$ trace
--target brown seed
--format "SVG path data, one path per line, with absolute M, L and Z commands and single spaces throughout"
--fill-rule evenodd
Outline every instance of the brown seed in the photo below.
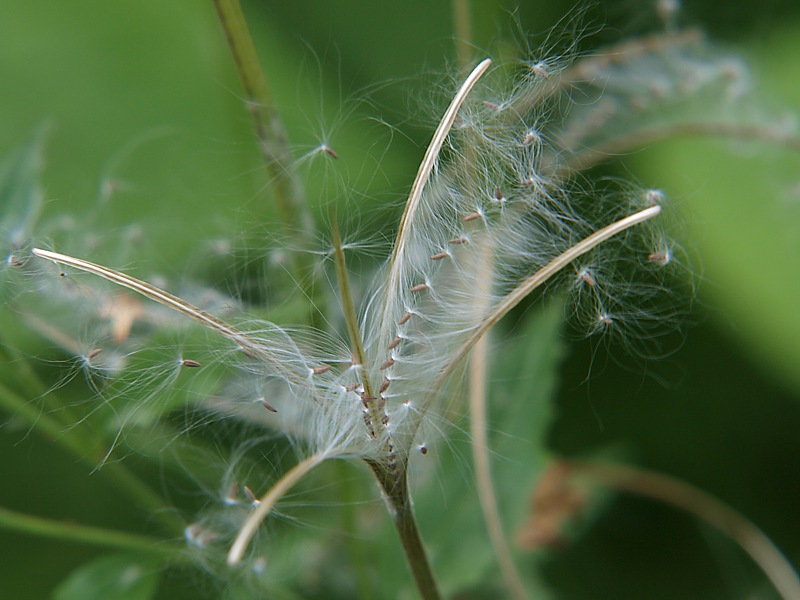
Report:
M 95 348 L 87 355 L 86 360 L 90 361 L 97 356 L 102 352 L 102 348 Z
M 613 320 L 611 316 L 605 313 L 599 316 L 599 322 L 605 325 L 609 325 L 613 324 Z
M 246 485 L 243 486 L 244 493 L 246 497 L 251 503 L 255 504 L 259 503 L 259 501 L 257 497 L 253 491 Z
M 266 409 L 271 412 L 276 413 L 278 412 L 276 408 L 266 401 L 265 399 L 261 398 L 260 401 L 261 399 L 262 406 Z
M 463 221 L 466 222 L 470 222 L 481 218 L 481 213 L 479 212 L 473 212 L 463 217 Z
M 581 279 L 588 285 L 592 287 L 596 286 L 596 280 L 588 270 L 584 269 L 581 273 Z
M 419 448 L 420 453 L 424 455 L 426 455 L 428 451 L 427 447 L 425 445 L 421 445 Z
M 387 350 L 391 350 L 395 348 L 401 343 L 402 339 L 400 336 L 396 336 L 389 344 Z
M 483 101 L 482 104 L 486 107 L 496 111 L 500 111 L 501 107 L 498 105 L 494 103 L 487 101 Z
M 379 370 L 385 370 L 389 368 L 395 364 L 395 359 L 391 357 L 389 357 L 379 368 Z
M 459 237 L 461 238 L 456 238 L 449 240 L 449 244 L 457 245 L 458 244 L 464 244 L 468 242 L 467 238 L 463 237 Z
M 535 141 L 539 137 L 537 133 L 533 131 L 528 131 L 523 139 L 522 144 L 524 146 L 528 146 Z
M 322 365 L 312 369 L 312 373 L 315 375 L 320 375 L 325 373 L 331 370 L 332 367 L 329 365 Z
M 238 484 L 236 481 L 232 481 L 227 490 L 224 498 L 224 502 L 230 505 L 237 504 L 238 500 Z
M 390 385 L 391 381 L 387 378 L 384 378 L 384 379 L 378 391 L 381 394 L 387 390 Z
M 415 293 L 421 292 L 427 290 L 429 287 L 427 283 L 422 283 L 414 286 L 409 289 L 410 292 Z
M 192 368 L 197 368 L 201 366 L 201 363 L 195 360 L 189 359 L 183 359 L 182 362 L 182 366 Z
M 378 399 L 374 396 L 369 396 L 365 394 L 361 394 L 361 400 L 363 405 L 365 409 L 369 409 L 370 405 Z
M 441 260 L 450 256 L 447 252 L 441 252 L 430 256 L 431 260 Z
M 353 392 L 359 388 L 361 384 L 356 382 L 356 383 L 347 384 L 344 388 L 346 392 Z
M 321 148 L 321 150 L 328 154 L 335 159 L 339 159 L 337 154 L 333 149 L 328 146 L 323 144 L 320 148 Z
M 647 192 L 646 197 L 650 206 L 655 206 L 660 205 L 662 201 L 664 196 L 663 192 L 656 190 L 651 190 Z
M 403 315 L 398 322 L 401 326 L 402 325 L 409 321 L 412 315 L 411 312 L 406 311 Z
M 656 252 L 648 255 L 648 260 L 652 262 L 656 263 L 662 266 L 667 264 L 670 259 L 668 252 Z

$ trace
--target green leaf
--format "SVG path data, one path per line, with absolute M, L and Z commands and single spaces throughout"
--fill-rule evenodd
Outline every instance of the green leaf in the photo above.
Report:
M 52 600 L 143 600 L 153 599 L 159 581 L 160 569 L 149 560 L 136 555 L 124 554 L 103 557 L 79 568 L 60 584 L 52 596 Z

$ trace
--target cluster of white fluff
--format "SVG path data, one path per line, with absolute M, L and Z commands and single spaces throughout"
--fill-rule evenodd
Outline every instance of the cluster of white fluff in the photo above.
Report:
M 208 311 L 114 271 L 61 255 L 38 251 L 44 258 L 94 273 L 166 305 L 177 313 L 105 289 L 86 292 L 85 284 L 75 284 L 60 266 L 47 278 L 48 263 L 30 255 L 28 239 L 33 237 L 35 214 L 12 214 L 3 225 L 8 267 L 33 274 L 41 297 L 58 297 L 68 321 L 85 314 L 93 324 L 82 331 L 95 342 L 81 345 L 43 321 L 35 321 L 38 330 L 78 357 L 91 372 L 102 372 L 99 394 L 115 400 L 121 381 L 131 402 L 125 421 L 143 400 L 176 383 L 186 373 L 218 361 L 233 366 L 239 373 L 224 372 L 218 383 L 199 386 L 200 404 L 214 412 L 265 424 L 290 436 L 302 453 L 362 459 L 403 471 L 423 424 L 438 420 L 445 384 L 476 340 L 534 289 L 526 287 L 532 276 L 599 230 L 638 212 L 651 212 L 566 262 L 552 280 L 571 294 L 574 314 L 589 334 L 616 330 L 629 340 L 658 338 L 679 316 L 669 277 L 685 277 L 686 258 L 659 226 L 650 226 L 664 204 L 663 192 L 624 185 L 590 183 L 585 170 L 652 139 L 703 131 L 704 123 L 719 128 L 709 133 L 747 133 L 719 126 L 739 126 L 702 107 L 706 95 L 729 102 L 740 100 L 748 89 L 744 68 L 736 60 L 712 53 L 696 32 L 673 32 L 622 45 L 580 60 L 536 60 L 488 73 L 453 111 L 450 126 L 402 219 L 393 254 L 373 276 L 372 288 L 357 314 L 362 356 L 343 332 L 328 333 L 252 320 L 224 320 L 209 313 L 238 303 L 215 295 L 193 301 Z M 228 340 L 227 350 L 210 353 L 177 351 L 156 370 L 144 370 L 135 359 L 155 339 L 166 348 L 164 329 L 176 329 L 179 312 Z M 199 548 L 213 541 L 201 526 L 187 528 L 187 541 Z M 512 83 L 500 82 L 513 70 Z M 131 318 L 121 334 L 120 320 Z

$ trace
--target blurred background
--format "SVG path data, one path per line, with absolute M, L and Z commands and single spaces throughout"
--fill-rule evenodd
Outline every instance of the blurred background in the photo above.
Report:
M 673 354 L 653 361 L 563 331 L 556 377 L 547 379 L 541 455 L 612 458 L 675 476 L 718 497 L 759 525 L 794 564 L 800 564 L 800 282 L 800 156 L 783 148 L 716 141 L 681 140 L 652 146 L 625 159 L 612 173 L 665 191 L 683 210 L 685 227 L 678 235 L 700 271 L 699 293 L 690 326 Z M 8 156 L 44 127 L 44 221 L 70 216 L 75 236 L 97 236 L 108 247 L 133 224 L 143 233 L 135 255 L 135 268 L 173 278 L 199 273 L 210 285 L 235 286 L 205 263 L 197 264 L 200 248 L 244 230 L 249 240 L 268 235 L 276 219 L 230 57 L 211 2 L 0 1 L 0 155 Z M 450 83 L 435 74 L 448 71 L 455 61 L 451 5 L 447 2 L 250 2 L 242 3 L 296 155 L 302 158 L 323 140 L 341 156 L 335 167 L 309 168 L 309 193 L 324 223 L 327 204 L 346 201 L 353 212 L 353 231 L 396 220 Z M 654 501 L 621 494 L 608 499 L 558 547 L 520 555 L 520 562 L 554 598 L 771 598 L 778 597 L 742 550 L 696 518 Z M 0 415 L 0 505 L 29 514 L 135 531 L 144 520 L 102 478 L 5 412 Z M 716 44 L 747 59 L 766 113 L 792 122 L 800 113 L 800 6 L 792 1 L 735 2 L 684 0 L 680 23 L 702 27 Z M 46 598 L 77 567 L 108 552 L 102 549 L 0 530 L 0 596 L 11 598 Z M 508 2 L 472 1 L 474 57 L 547 40 L 547 32 L 576 9 L 571 1 Z M 589 34 L 582 51 L 662 27 L 651 3 L 622 0 L 591 4 L 582 19 Z M 500 495 L 525 508 L 530 491 L 502 474 L 518 460 L 499 453 Z M 329 579 L 323 567 L 319 583 L 304 582 L 302 597 L 347 597 L 348 585 Z M 466 598 L 502 596 L 494 581 L 453 581 L 446 588 Z M 159 598 L 197 597 L 198 590 L 176 575 L 156 593 Z M 35 361 L 47 343 L 16 328 L 10 338 Z M 426 519 L 436 522 L 437 512 L 417 493 L 424 537 L 435 540 L 437 533 L 424 530 Z M 164 474 L 133 455 L 125 460 L 157 484 Z M 469 479 L 466 457 L 447 476 Z M 449 574 L 472 569 L 468 552 L 462 564 L 441 568 Z M 87 393 L 79 378 L 65 392 L 77 398 Z M 447 510 L 460 506 L 451 495 Z M 459 530 L 447 534 L 458 545 Z M 57 381 L 57 370 L 42 376 Z

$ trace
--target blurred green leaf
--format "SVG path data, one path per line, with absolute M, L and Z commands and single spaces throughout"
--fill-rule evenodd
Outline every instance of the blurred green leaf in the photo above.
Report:
M 55 591 L 52 600 L 149 600 L 154 596 L 159 580 L 159 569 L 150 562 L 135 555 L 115 555 L 104 557 L 87 564 L 74 571 Z
M 703 275 L 701 294 L 733 338 L 738 339 L 768 368 L 796 386 L 800 386 L 800 343 L 800 319 L 796 308 L 800 297 L 800 280 L 797 276 L 797 260 L 800 255 L 800 155 L 771 142 L 749 142 L 745 144 L 691 139 L 663 144 L 644 154 L 634 167 L 649 181 L 655 182 L 686 206 L 690 230 L 686 237 L 697 251 Z M 764 43 L 758 54 L 773 76 L 765 78 L 763 94 L 775 105 L 786 107 L 787 100 L 800 110 L 800 84 L 796 78 L 782 76 L 795 68 L 800 46 L 796 32 L 786 32 Z M 776 115 L 766 119 L 776 122 Z

